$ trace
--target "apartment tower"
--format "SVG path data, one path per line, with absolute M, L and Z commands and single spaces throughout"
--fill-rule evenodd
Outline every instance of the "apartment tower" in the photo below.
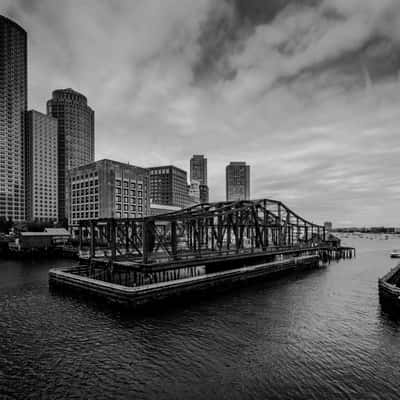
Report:
M 57 221 L 58 217 L 58 198 L 57 194 L 58 190 L 57 185 L 58 180 L 57 135 L 57 120 L 51 116 L 43 114 L 35 110 L 27 111 L 26 118 L 26 153 L 26 219 L 30 221 L 47 222 Z
M 250 167 L 244 162 L 231 162 L 226 168 L 226 201 L 249 200 L 250 198 Z
M 199 202 L 204 203 L 209 202 L 209 190 L 207 184 L 207 158 L 204 157 L 204 155 L 193 155 L 190 161 L 190 180 L 191 184 L 194 181 L 199 182 L 200 196 Z
M 25 177 L 24 142 L 24 120 L 27 107 L 27 32 L 17 24 L 4 16 L 0 16 L 0 218 L 11 219 L 16 222 L 25 220 Z
M 59 89 L 52 92 L 52 98 L 47 103 L 47 113 L 58 120 L 58 212 L 60 221 L 64 221 L 66 217 L 66 181 L 68 170 L 93 162 L 94 160 L 94 111 L 89 107 L 85 96 L 71 89 Z

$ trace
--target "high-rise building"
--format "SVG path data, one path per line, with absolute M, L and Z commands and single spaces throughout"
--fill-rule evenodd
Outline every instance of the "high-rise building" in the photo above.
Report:
M 61 89 L 53 91 L 52 98 L 47 103 L 47 113 L 58 120 L 58 205 L 59 221 L 66 219 L 66 179 L 68 170 L 90 163 L 94 161 L 94 111 L 89 107 L 85 96 L 71 89 Z
M 244 162 L 231 162 L 226 168 L 226 197 L 227 201 L 246 200 L 250 199 L 250 167 Z
M 209 200 L 209 189 L 207 185 L 207 158 L 204 157 L 204 155 L 193 155 L 190 161 L 190 178 L 191 182 L 195 181 L 199 182 L 200 186 L 199 188 L 200 192 L 200 203 L 207 203 Z
M 193 179 L 188 187 L 188 192 L 189 198 L 192 202 L 196 204 L 200 203 L 200 184 L 198 181 L 194 180 Z
M 51 116 L 43 114 L 37 111 L 31 110 L 26 113 L 26 132 L 25 136 L 26 144 L 25 148 L 26 178 L 26 218 L 30 221 L 38 221 L 42 222 L 55 221 L 58 219 L 58 202 L 57 189 L 58 178 L 57 173 L 58 169 L 57 146 L 57 120 Z
M 147 169 L 115 161 L 105 159 L 69 170 L 67 180 L 67 200 L 66 207 L 68 215 L 68 221 L 70 225 L 76 225 L 80 220 L 102 218 L 130 218 L 150 216 L 149 173 Z
M 209 201 L 209 189 L 207 185 L 201 185 L 199 186 L 200 194 L 200 203 L 208 203 Z
M 15 221 L 25 221 L 25 176 L 24 153 L 24 120 L 27 107 L 27 34 L 24 29 L 6 17 L 0 16 L 0 218 L 11 219 Z
M 187 179 L 187 172 L 172 165 L 167 166 L 153 167 L 149 168 L 150 176 L 150 198 L 153 203 L 181 207 L 186 207 L 189 203 Z
M 191 159 L 190 160 L 190 181 L 192 182 L 193 180 L 198 181 L 200 185 L 207 185 L 207 158 L 204 157 L 204 155 L 193 155 Z

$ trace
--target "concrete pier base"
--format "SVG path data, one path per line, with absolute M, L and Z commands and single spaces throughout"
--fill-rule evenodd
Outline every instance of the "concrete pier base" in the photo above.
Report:
M 108 302 L 115 303 L 134 308 L 185 295 L 193 295 L 197 293 L 225 289 L 242 284 L 248 281 L 267 278 L 277 274 L 298 270 L 315 268 L 319 267 L 319 257 L 315 255 L 309 255 L 261 264 L 222 271 L 202 274 L 198 276 L 142 285 L 133 287 L 102 281 L 85 276 L 84 266 L 56 269 L 50 269 L 49 274 L 49 283 L 52 288 L 71 289 L 95 297 L 100 297 Z

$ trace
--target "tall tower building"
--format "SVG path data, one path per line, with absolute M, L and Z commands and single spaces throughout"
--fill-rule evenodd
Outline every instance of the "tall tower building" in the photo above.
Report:
M 94 161 L 94 111 L 89 107 L 85 96 L 71 89 L 62 89 L 53 91 L 52 98 L 47 103 L 47 113 L 58 120 L 58 208 L 59 220 L 62 221 L 67 217 L 66 212 L 66 194 L 67 174 L 70 169 L 75 168 L 90 163 Z
M 25 221 L 25 176 L 24 153 L 24 120 L 27 107 L 27 34 L 24 29 L 6 17 L 0 16 L 0 218 L 11 219 L 15 221 Z
M 200 185 L 207 185 L 207 158 L 204 157 L 204 155 L 193 155 L 191 159 L 190 160 L 190 181 L 194 181 L 192 180 L 198 181 Z
M 200 203 L 207 203 L 209 200 L 209 190 L 207 184 L 207 158 L 204 157 L 204 155 L 193 155 L 190 161 L 190 182 L 199 182 L 200 198 Z
M 26 216 L 27 220 L 43 222 L 57 221 L 58 217 L 58 198 L 57 194 L 58 190 L 57 185 L 58 179 L 57 172 L 58 168 L 57 149 L 57 120 L 50 116 L 41 113 L 37 111 L 32 110 L 27 112 L 26 117 L 26 147 Z
M 244 162 L 231 162 L 226 168 L 226 197 L 227 201 L 247 200 L 250 199 L 250 167 Z

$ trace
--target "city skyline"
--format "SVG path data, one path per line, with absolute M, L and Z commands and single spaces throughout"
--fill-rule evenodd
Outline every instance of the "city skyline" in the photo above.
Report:
M 96 23 L 92 6 L 79 4 L 78 11 L 65 3 L 43 1 L 38 5 L 17 1 L 4 1 L 4 15 L 13 19 L 28 31 L 29 55 L 29 107 L 41 111 L 52 90 L 59 87 L 71 87 L 86 94 L 97 113 L 96 159 L 111 158 L 144 166 L 172 164 L 187 170 L 189 156 L 194 153 L 204 153 L 209 160 L 210 201 L 224 199 L 224 167 L 230 159 L 245 159 L 253 166 L 253 197 L 268 197 L 284 201 L 316 221 L 332 220 L 335 226 L 352 225 L 400 225 L 396 212 L 399 190 L 396 171 L 399 166 L 397 138 L 399 92 L 398 73 L 400 62 L 394 55 L 400 38 L 395 25 L 398 7 L 394 1 L 377 2 L 352 0 L 347 2 L 327 1 L 317 5 L 274 2 L 254 12 L 256 0 L 245 6 L 239 1 L 216 2 L 204 1 L 190 7 L 164 3 L 159 10 L 149 2 L 141 7 L 127 3 L 114 8 L 96 4 L 96 14 L 105 16 L 106 27 Z M 115 19 L 121 20 L 112 39 L 107 33 L 107 25 L 112 26 Z M 220 20 L 225 20 L 228 32 L 218 32 Z M 130 34 L 139 39 L 130 41 L 118 40 Z M 165 40 L 175 44 L 163 50 Z M 182 31 L 171 28 L 182 22 Z M 295 18 L 303 32 L 296 32 Z M 152 25 L 158 25 L 154 33 L 147 30 Z M 309 24 L 315 27 L 314 33 L 306 28 Z M 107 55 L 107 64 L 99 62 Z

